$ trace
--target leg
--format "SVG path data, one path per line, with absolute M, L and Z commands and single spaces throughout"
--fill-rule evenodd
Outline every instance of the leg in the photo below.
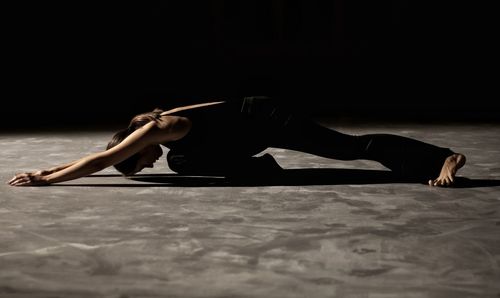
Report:
M 390 134 L 370 134 L 357 136 L 344 134 L 327 128 L 308 120 L 295 117 L 287 124 L 273 141 L 270 146 L 305 152 L 328 158 L 343 160 L 365 159 L 379 162 L 402 177 L 413 178 L 425 181 L 438 177 L 429 184 L 438 186 L 446 186 L 452 184 L 456 171 L 465 163 L 465 157 L 450 150 L 409 138 Z

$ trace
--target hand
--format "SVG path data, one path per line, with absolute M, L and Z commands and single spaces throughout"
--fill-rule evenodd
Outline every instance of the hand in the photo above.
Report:
M 14 186 L 37 186 L 48 185 L 49 183 L 45 180 L 45 175 L 50 174 L 50 171 L 39 171 L 32 173 L 30 172 L 26 173 L 16 174 L 8 183 L 9 185 Z

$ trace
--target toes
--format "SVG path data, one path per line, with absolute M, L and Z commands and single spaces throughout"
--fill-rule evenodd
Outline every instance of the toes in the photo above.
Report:
M 432 186 L 439 186 L 440 181 L 439 179 L 435 179 L 433 180 L 429 180 L 429 185 Z
M 443 186 L 445 182 L 442 178 L 437 178 L 439 179 L 435 179 L 433 183 L 433 186 L 437 186 L 439 187 Z
M 448 177 L 444 177 L 444 178 L 439 179 L 437 183 L 437 186 L 446 187 L 451 186 L 453 184 L 453 180 Z

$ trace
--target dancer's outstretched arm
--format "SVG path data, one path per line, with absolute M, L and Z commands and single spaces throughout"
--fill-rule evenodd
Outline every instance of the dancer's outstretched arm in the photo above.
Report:
M 8 183 L 13 186 L 37 186 L 77 179 L 102 170 L 103 169 L 118 163 L 130 157 L 150 145 L 159 144 L 178 139 L 187 133 L 187 129 L 189 129 L 183 121 L 170 121 L 159 126 L 156 122 L 151 122 L 138 129 L 131 134 L 122 142 L 118 145 L 108 150 L 92 154 L 84 157 L 72 163 L 67 164 L 47 170 L 43 170 L 35 172 L 28 172 L 15 175 Z

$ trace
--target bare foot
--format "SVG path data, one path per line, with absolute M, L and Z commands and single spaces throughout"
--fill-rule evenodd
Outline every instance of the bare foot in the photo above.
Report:
M 454 153 L 446 158 L 441 170 L 439 177 L 433 180 L 429 180 L 428 183 L 431 186 L 445 187 L 453 185 L 456 173 L 465 163 L 466 159 L 464 155 L 459 153 Z

